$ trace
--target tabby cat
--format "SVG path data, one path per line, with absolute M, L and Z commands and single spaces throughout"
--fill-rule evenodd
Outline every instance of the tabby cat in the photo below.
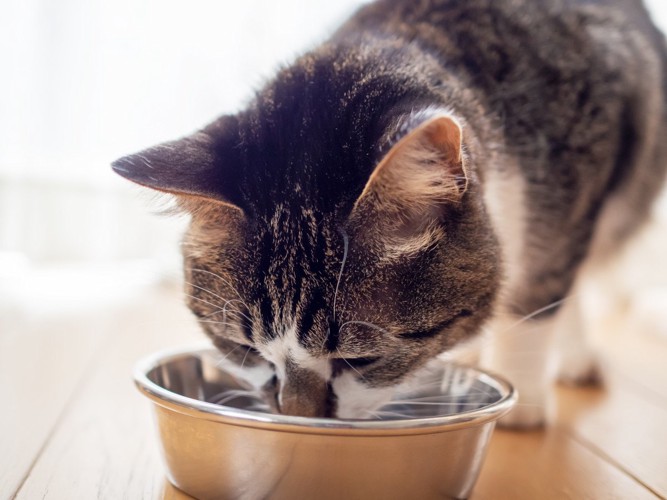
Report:
M 595 366 L 577 323 L 576 285 L 582 268 L 606 258 L 643 223 L 663 182 L 667 160 L 667 54 L 664 41 L 639 0 L 381 0 L 363 7 L 326 42 L 279 71 L 242 112 L 220 118 L 194 134 L 115 161 L 114 171 L 140 185 L 175 195 L 180 208 L 192 215 L 183 245 L 188 304 L 233 372 L 272 396 L 278 411 L 291 415 L 362 418 L 387 401 L 397 385 L 411 379 L 434 358 L 491 330 L 482 359 L 486 366 L 508 376 L 518 388 L 524 404 L 506 418 L 509 425 L 529 426 L 542 424 L 549 383 L 549 347 L 556 329 L 566 336 L 560 376 L 574 382 L 589 379 Z

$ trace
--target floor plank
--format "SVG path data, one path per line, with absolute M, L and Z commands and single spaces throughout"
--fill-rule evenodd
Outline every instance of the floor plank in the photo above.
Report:
M 102 312 L 86 312 L 87 319 L 80 317 L 73 317 L 28 318 L 13 322 L 13 327 L 0 329 L 0 399 L 3 403 L 0 413 L 0 429 L 9 431 L 0 433 L 0 498 L 9 498 L 15 493 L 28 473 L 40 450 L 45 444 L 81 380 L 108 333 L 107 324 L 108 311 Z M 90 324 L 96 324 L 96 328 L 90 329 Z
M 557 500 L 564 499 L 652 499 L 657 498 L 634 480 L 569 436 L 561 429 L 554 427 L 546 431 L 520 432 L 497 430 L 494 434 L 485 464 L 472 496 L 471 500 L 524 499 Z
M 606 390 L 558 387 L 559 417 L 559 425 L 563 425 L 581 442 L 622 469 L 662 497 L 667 497 L 667 407 L 650 395 L 644 395 L 624 379 L 617 378 L 611 373 Z
M 601 320 L 597 328 L 605 331 L 606 335 L 598 334 L 605 346 L 599 349 L 603 351 L 604 363 L 609 372 L 613 374 L 617 380 L 625 379 L 647 390 L 657 396 L 656 401 L 667 407 L 667 338 L 648 334 L 638 329 L 636 323 L 623 314 L 617 313 Z M 664 307 L 667 314 L 667 302 Z
M 148 403 L 138 394 L 131 381 L 132 367 L 138 358 L 155 350 L 203 339 L 201 334 L 177 294 L 147 300 L 110 321 L 115 331 L 106 351 L 100 354 L 98 364 L 73 402 L 68 407 L 65 419 L 55 432 L 16 498 L 30 500 L 37 498 L 53 499 L 78 498 L 132 499 L 161 497 L 164 487 L 164 474 L 157 450 L 155 433 L 151 421 Z

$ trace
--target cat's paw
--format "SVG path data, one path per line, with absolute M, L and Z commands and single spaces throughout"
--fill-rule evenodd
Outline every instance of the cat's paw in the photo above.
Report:
M 544 406 L 534 405 L 526 405 L 524 406 L 517 406 L 499 420 L 498 425 L 503 428 L 517 430 L 529 430 L 541 428 L 546 424 L 546 412 Z

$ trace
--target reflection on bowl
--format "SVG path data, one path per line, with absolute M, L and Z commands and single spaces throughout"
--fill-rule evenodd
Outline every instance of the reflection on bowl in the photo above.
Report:
M 297 417 L 269 413 L 266 406 L 219 368 L 220 355 L 215 350 L 204 348 L 157 354 L 139 363 L 135 371 L 135 380 L 140 390 L 153 401 L 169 479 L 177 487 L 197 498 L 206 499 L 275 499 L 395 499 L 465 498 L 469 495 L 478 475 L 495 422 L 513 406 L 517 395 L 506 381 L 469 367 L 446 365 L 414 390 L 400 393 L 371 418 L 363 420 L 349 420 Z

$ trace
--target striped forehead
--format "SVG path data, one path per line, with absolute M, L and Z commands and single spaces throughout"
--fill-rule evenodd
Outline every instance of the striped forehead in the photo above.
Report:
M 325 258 L 331 245 L 330 232 L 314 210 L 303 207 L 289 208 L 282 204 L 277 206 L 274 213 L 264 226 L 259 241 L 259 259 L 257 272 L 263 285 L 258 298 L 260 303 L 260 312 L 267 336 L 271 338 L 286 337 L 288 332 L 294 330 L 297 339 L 304 335 L 313 326 L 312 317 L 325 306 L 324 293 L 321 287 L 326 286 L 325 272 L 326 268 Z

